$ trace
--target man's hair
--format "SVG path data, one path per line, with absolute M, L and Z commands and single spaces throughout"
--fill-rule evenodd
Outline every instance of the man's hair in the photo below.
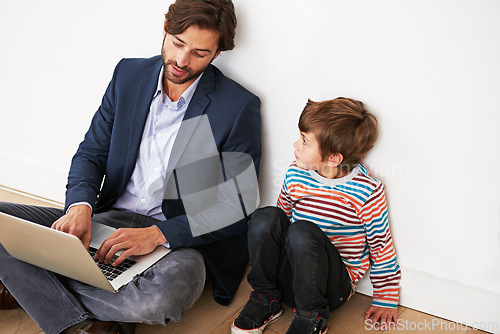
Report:
M 319 144 L 321 157 L 323 161 L 331 154 L 339 153 L 343 155 L 343 160 L 340 166 L 348 169 L 349 171 L 362 161 L 365 156 L 372 148 L 378 136 L 377 123 L 375 116 L 367 111 L 362 102 L 344 97 L 340 97 L 335 99 L 321 102 L 308 101 L 299 119 L 299 128 L 301 132 L 312 132 L 315 134 Z
M 195 26 L 201 29 L 206 29 L 213 30 L 219 33 L 219 40 L 218 51 L 232 50 L 234 47 L 235 30 L 237 22 L 233 4 L 231 0 L 178 0 L 171 4 L 168 11 L 165 15 L 165 22 L 164 29 L 168 34 L 175 35 L 180 34 L 191 26 Z

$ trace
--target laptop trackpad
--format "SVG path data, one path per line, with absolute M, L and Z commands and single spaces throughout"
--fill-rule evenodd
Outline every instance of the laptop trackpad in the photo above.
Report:
M 116 229 L 112 227 L 98 223 L 93 222 L 92 225 L 92 235 L 91 246 L 97 249 L 100 247 L 100 246 Z

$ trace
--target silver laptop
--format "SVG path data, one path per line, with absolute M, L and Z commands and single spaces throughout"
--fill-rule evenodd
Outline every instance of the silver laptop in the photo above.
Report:
M 120 288 L 129 282 L 136 276 L 140 274 L 171 251 L 163 246 L 159 246 L 152 252 L 146 255 L 130 257 L 117 267 L 123 267 L 113 273 L 109 273 L 114 267 L 97 263 L 93 257 L 85 248 L 80 240 L 75 236 L 0 212 L 0 242 L 9 253 L 15 258 L 102 289 L 112 292 L 118 292 Z M 97 223 L 92 224 L 92 240 L 89 248 L 97 250 L 103 241 L 116 230 L 111 227 Z

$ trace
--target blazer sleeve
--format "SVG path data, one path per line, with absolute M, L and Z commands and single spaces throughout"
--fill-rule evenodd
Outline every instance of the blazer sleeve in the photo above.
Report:
M 105 173 L 107 160 L 109 152 L 111 136 L 115 114 L 115 87 L 116 77 L 121 61 L 115 68 L 112 79 L 107 88 L 100 107 L 95 114 L 92 120 L 89 128 L 75 155 L 73 156 L 69 173 L 66 193 L 65 212 L 71 204 L 79 202 L 89 202 L 95 211 L 96 202 Z
M 251 156 L 258 176 L 261 154 L 261 132 L 260 101 L 258 97 L 252 94 L 247 100 L 243 102 L 227 137 L 221 147 L 222 152 L 242 152 Z M 171 249 L 175 249 L 185 247 L 195 247 L 210 244 L 217 241 L 225 240 L 242 233 L 247 230 L 247 222 L 248 216 L 241 220 L 226 227 L 198 236 L 193 236 L 187 218 L 186 214 L 180 214 L 157 224 L 169 243 Z

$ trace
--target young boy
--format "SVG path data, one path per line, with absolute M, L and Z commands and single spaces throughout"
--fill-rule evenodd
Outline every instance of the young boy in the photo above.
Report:
M 367 170 L 360 162 L 374 145 L 378 135 L 376 118 L 366 110 L 361 102 L 346 97 L 322 102 L 308 102 L 299 119 L 300 138 L 294 144 L 296 161 L 289 166 L 276 207 L 267 207 L 255 211 L 249 224 L 248 243 L 252 268 L 248 275 L 248 280 L 253 289 L 250 298 L 231 328 L 233 334 L 249 333 L 260 334 L 269 323 L 282 315 L 282 302 L 295 310 L 295 316 L 286 334 L 326 333 L 329 314 L 347 301 L 354 292 L 355 285 L 372 264 L 370 276 L 373 287 L 373 303 L 364 316 L 387 325 L 392 321 L 397 322 L 397 310 L 400 273 L 389 227 L 384 185 L 379 181 L 369 176 Z

